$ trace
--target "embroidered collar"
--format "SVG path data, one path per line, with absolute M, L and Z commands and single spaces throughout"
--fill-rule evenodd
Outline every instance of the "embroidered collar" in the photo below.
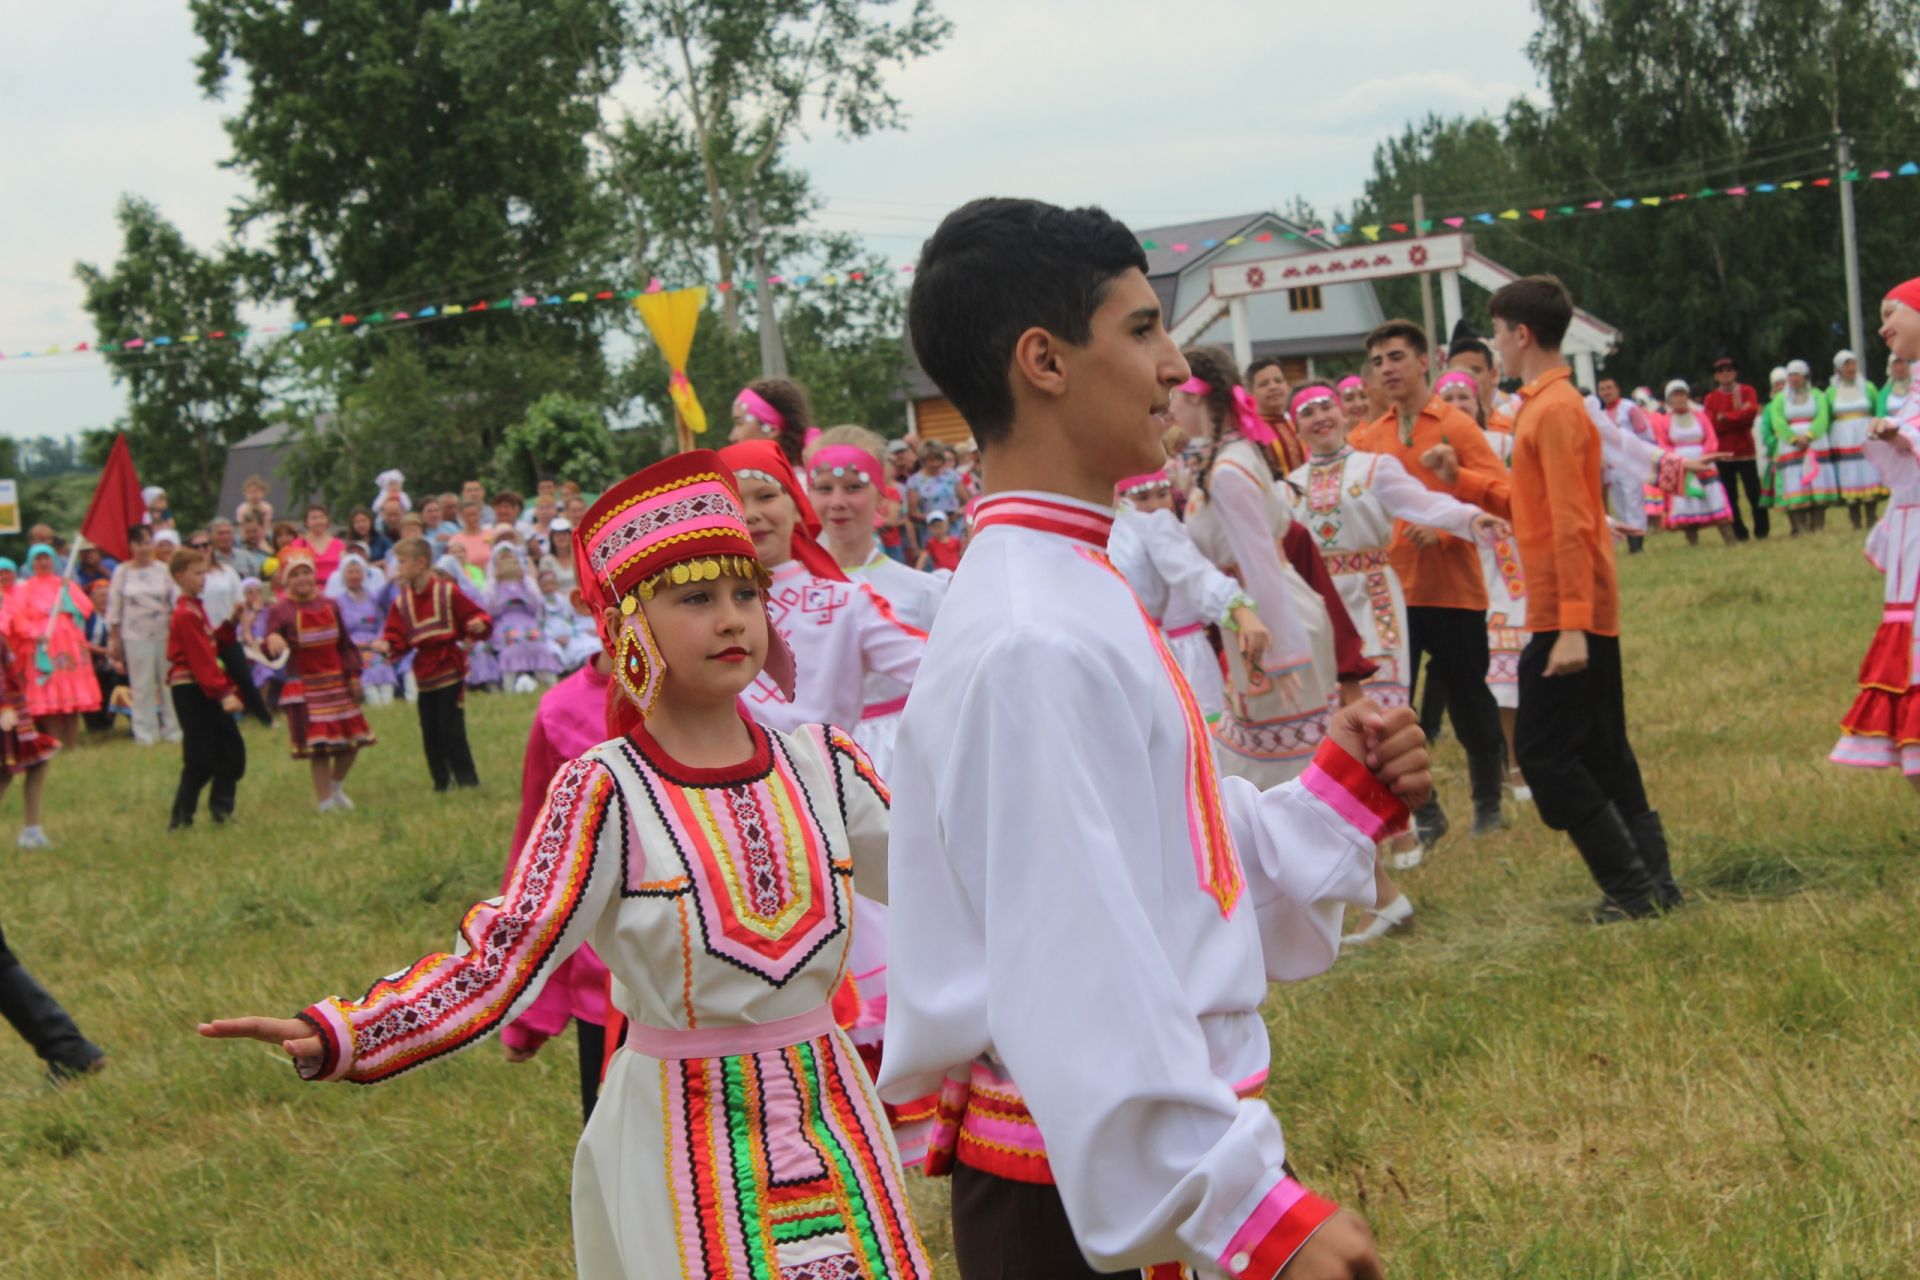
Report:
M 1058 494 L 1033 491 L 1011 491 L 980 499 L 974 506 L 971 524 L 976 533 L 996 525 L 1011 525 L 1060 536 L 1105 550 L 1114 521 L 1114 510 Z
M 769 773 L 772 763 L 772 751 L 770 739 L 765 729 L 742 712 L 741 718 L 748 728 L 754 747 L 752 755 L 741 763 L 715 768 L 699 768 L 683 764 L 667 753 L 653 737 L 642 721 L 630 732 L 629 739 L 650 769 L 669 781 L 681 786 L 701 788 L 728 787 L 759 781 Z
M 1343 443 L 1338 450 L 1325 454 L 1309 454 L 1309 462 L 1313 467 L 1328 466 L 1342 462 L 1353 454 L 1354 450 L 1350 445 Z

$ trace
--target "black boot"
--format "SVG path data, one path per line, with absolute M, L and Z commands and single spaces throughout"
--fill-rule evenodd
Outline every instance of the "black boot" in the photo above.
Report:
M 1476 837 L 1504 831 L 1508 826 L 1500 807 L 1507 775 L 1506 753 L 1501 751 L 1468 756 L 1469 775 L 1474 807 L 1474 822 L 1470 833 Z
M 1449 829 L 1449 822 L 1438 800 L 1437 793 L 1433 793 L 1424 805 L 1414 813 L 1413 820 L 1416 834 L 1421 844 L 1430 848 L 1446 835 Z
M 1659 813 L 1651 810 L 1634 819 L 1628 826 L 1638 850 L 1656 884 L 1655 898 L 1661 910 L 1670 910 L 1682 904 L 1683 896 L 1671 873 L 1670 856 L 1666 835 Z
M 1641 535 L 1628 535 L 1626 539 L 1629 554 L 1639 554 L 1643 552 L 1645 538 Z
M 1658 912 L 1656 882 L 1634 842 L 1634 838 L 1615 807 L 1609 802 L 1601 811 L 1567 832 L 1605 898 L 1591 916 L 1594 924 L 1646 917 Z
M 96 1070 L 104 1057 L 103 1051 L 86 1039 L 59 1003 L 33 979 L 24 967 L 15 962 L 0 969 L 0 1012 L 49 1066 L 49 1075 L 56 1083 Z

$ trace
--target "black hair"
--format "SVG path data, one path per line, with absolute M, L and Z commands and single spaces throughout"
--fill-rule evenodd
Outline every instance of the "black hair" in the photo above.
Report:
M 782 452 L 797 470 L 803 467 L 803 453 L 807 434 L 813 427 L 812 409 L 806 388 L 796 381 L 783 377 L 763 377 L 749 382 L 746 387 L 765 400 L 779 413 L 784 422 L 774 437 Z
M 1529 329 L 1536 344 L 1544 350 L 1558 351 L 1570 326 L 1574 310 L 1570 295 L 1560 279 L 1550 275 L 1535 275 L 1512 281 L 1494 293 L 1489 302 L 1489 313 L 1511 326 L 1525 325 Z
M 1416 357 L 1424 360 L 1430 349 L 1426 333 L 1418 324 L 1406 319 L 1391 319 L 1376 327 L 1365 338 L 1364 347 L 1370 353 L 1375 347 L 1396 339 L 1405 341 L 1412 347 Z
M 1129 228 L 1097 207 L 1068 209 L 1031 199 L 987 198 L 970 202 L 949 214 L 922 248 L 908 304 L 909 334 L 920 365 L 965 419 L 983 450 L 1007 438 L 1015 412 L 1009 372 L 1016 342 L 1028 329 L 1041 328 L 1070 344 L 1083 345 L 1091 339 L 1091 321 L 1115 278 L 1134 268 L 1146 272 L 1147 256 Z
M 1285 378 L 1285 370 L 1283 362 L 1279 357 L 1271 356 L 1266 356 L 1255 359 L 1247 366 L 1244 372 L 1244 378 L 1246 385 L 1250 387 L 1258 373 L 1268 368 L 1279 368 Z

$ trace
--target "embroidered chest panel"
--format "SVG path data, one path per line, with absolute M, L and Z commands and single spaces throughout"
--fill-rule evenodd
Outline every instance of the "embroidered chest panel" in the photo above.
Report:
M 322 603 L 294 606 L 294 627 L 297 647 L 303 649 L 321 649 L 335 646 L 339 638 L 338 616 L 328 604 Z
M 451 595 L 455 587 L 450 583 L 437 579 L 431 583 L 423 610 L 418 592 L 408 588 L 401 595 L 403 615 L 413 643 L 452 637 L 455 633 Z
M 675 873 L 648 881 L 648 857 L 630 857 L 625 892 L 631 896 L 689 897 L 706 953 L 782 987 L 823 947 L 846 928 L 845 893 L 852 866 L 838 845 L 841 835 L 822 826 L 799 770 L 776 737 L 772 746 L 772 766 L 762 778 L 726 786 L 686 786 L 644 766 L 627 747 L 623 751 L 672 850 L 672 858 L 652 857 L 652 867 Z
M 850 605 L 853 593 L 850 584 L 808 577 L 787 584 L 775 583 L 767 594 L 767 608 L 770 619 L 785 635 L 791 635 L 796 628 L 811 626 L 825 627 L 831 625 L 838 614 Z

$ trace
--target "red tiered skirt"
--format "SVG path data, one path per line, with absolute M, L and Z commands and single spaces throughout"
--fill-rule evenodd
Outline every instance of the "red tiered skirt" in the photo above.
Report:
M 342 673 L 308 676 L 297 682 L 298 688 L 290 684 L 281 705 L 289 728 L 294 758 L 306 758 L 344 753 L 375 744 L 377 740 L 352 696 L 346 676 Z
M 1835 763 L 1868 768 L 1899 768 L 1907 775 L 1920 777 L 1920 685 L 1914 682 L 1912 608 L 1889 608 L 1861 666 L 1859 681 L 1861 691 L 1842 722 L 1843 736 L 1829 758 Z

